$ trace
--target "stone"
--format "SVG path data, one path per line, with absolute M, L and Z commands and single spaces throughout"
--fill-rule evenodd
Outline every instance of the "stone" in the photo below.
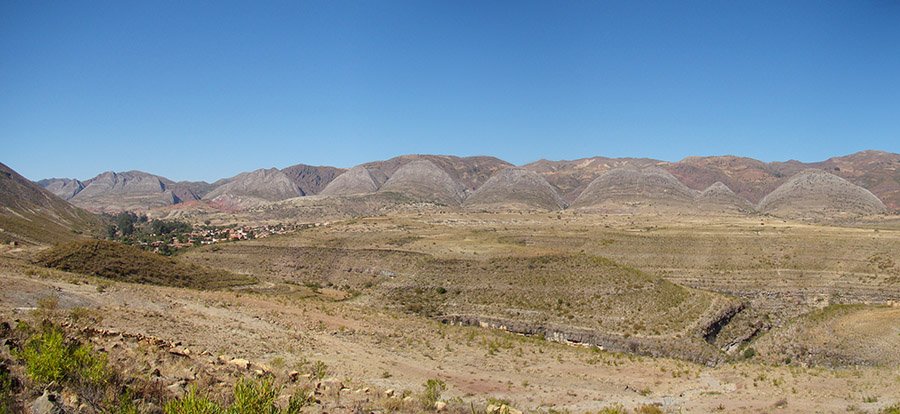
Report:
M 43 394 L 32 403 L 31 414 L 63 414 L 65 413 L 59 400 L 59 395 L 45 390 Z
M 436 401 L 434 407 L 437 412 L 442 412 L 446 410 L 447 408 L 447 403 L 442 401 Z
M 245 370 L 249 368 L 250 364 L 251 363 L 247 360 L 242 358 L 233 358 L 235 359 L 231 359 L 228 363 L 230 364 L 238 367 Z

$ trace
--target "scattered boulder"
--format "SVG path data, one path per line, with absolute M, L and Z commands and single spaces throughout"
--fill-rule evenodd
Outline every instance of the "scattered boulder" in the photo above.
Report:
M 234 358 L 229 361 L 228 364 L 232 365 L 244 370 L 249 369 L 250 363 L 248 360 L 241 358 Z
M 43 394 L 32 403 L 31 414 L 64 414 L 65 412 L 60 401 L 60 398 L 58 394 L 45 390 Z

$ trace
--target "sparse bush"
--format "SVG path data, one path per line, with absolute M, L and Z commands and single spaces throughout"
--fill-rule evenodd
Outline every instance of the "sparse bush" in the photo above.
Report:
M 617 403 L 612 405 L 604 407 L 596 413 L 598 414 L 628 414 L 624 407 L 620 404 Z
M 664 412 L 658 405 L 650 404 L 646 404 L 639 406 L 634 410 L 635 414 L 664 414 Z
M 327 365 L 321 361 L 317 361 L 311 365 L 310 372 L 310 377 L 315 380 L 321 380 L 325 378 L 328 374 L 328 370 Z
M 896 403 L 896 404 L 883 408 L 880 412 L 880 414 L 900 414 L 900 403 Z
M 443 381 L 436 379 L 428 379 L 424 385 L 424 390 L 421 399 L 422 407 L 425 409 L 433 409 L 436 402 L 440 400 L 442 394 L 446 389 L 446 385 Z
M 286 414 L 295 414 L 300 412 L 305 407 L 313 405 L 315 402 L 315 395 L 313 390 L 307 387 L 301 387 L 294 392 L 290 397 Z
M 756 356 L 756 352 L 754 348 L 750 347 L 749 347 L 744 350 L 742 354 L 743 358 L 748 359 L 752 358 Z

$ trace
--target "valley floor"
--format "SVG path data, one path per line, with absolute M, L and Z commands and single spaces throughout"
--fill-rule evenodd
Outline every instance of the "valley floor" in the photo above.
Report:
M 363 289 L 344 289 L 339 286 L 313 288 L 288 280 L 290 274 L 276 256 L 227 256 L 229 249 L 256 246 L 338 246 L 342 248 L 380 248 L 458 258 L 530 255 L 574 249 L 605 256 L 691 286 L 742 295 L 772 313 L 774 330 L 795 323 L 793 318 L 826 306 L 816 300 L 835 301 L 834 291 L 846 291 L 848 299 L 884 303 L 900 299 L 892 268 L 869 272 L 865 260 L 895 260 L 899 251 L 897 230 L 843 229 L 761 221 L 719 222 L 701 226 L 687 222 L 666 225 L 664 220 L 635 224 L 626 218 L 592 219 L 548 216 L 451 216 L 427 219 L 415 216 L 346 221 L 283 237 L 200 249 L 184 256 L 192 261 L 225 267 L 258 277 L 261 283 L 241 289 L 208 291 L 113 282 L 36 267 L 26 261 L 27 254 L 12 252 L 0 258 L 0 320 L 33 319 L 33 310 L 43 298 L 58 297 L 58 314 L 63 318 L 77 308 L 85 308 L 99 320 L 94 329 L 153 336 L 189 349 L 192 356 L 215 363 L 219 355 L 246 359 L 282 377 L 306 361 L 321 361 L 351 389 L 420 391 L 426 379 L 439 378 L 448 384 L 447 396 L 482 404 L 489 398 L 503 398 L 522 410 L 595 411 L 619 402 L 628 408 L 650 403 L 672 412 L 874 412 L 900 401 L 900 314 L 888 306 L 881 325 L 867 328 L 881 331 L 879 349 L 891 353 L 875 363 L 830 367 L 826 364 L 783 363 L 778 355 L 766 355 L 767 347 L 757 357 L 709 366 L 673 359 L 636 356 L 547 341 L 484 328 L 452 326 L 387 305 Z

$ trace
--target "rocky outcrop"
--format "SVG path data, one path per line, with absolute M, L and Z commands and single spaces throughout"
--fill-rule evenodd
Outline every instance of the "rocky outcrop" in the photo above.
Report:
M 577 345 L 594 346 L 605 350 L 657 357 L 674 357 L 712 366 L 724 360 L 724 355 L 701 338 L 662 338 L 627 336 L 585 329 L 547 324 L 535 324 L 519 321 L 470 315 L 446 315 L 437 319 L 445 324 L 465 326 L 475 326 L 501 330 L 528 336 L 535 336 L 556 342 Z
M 64 200 L 69 200 L 82 190 L 84 189 L 84 184 L 80 181 L 75 179 L 61 178 L 52 178 L 38 181 L 37 184 Z

